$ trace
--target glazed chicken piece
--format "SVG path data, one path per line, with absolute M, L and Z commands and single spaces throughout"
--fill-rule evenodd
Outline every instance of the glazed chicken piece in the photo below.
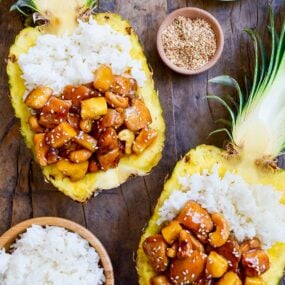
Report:
M 268 270 L 270 266 L 270 263 L 269 258 L 265 251 L 258 249 L 252 249 L 242 254 L 242 264 L 244 267 L 246 276 L 253 277 L 257 277 L 259 276 Z
M 41 114 L 40 112 L 39 124 L 45 127 L 50 129 L 53 128 L 63 122 L 67 120 L 69 112 L 70 106 L 71 108 L 71 101 L 68 101 L 62 100 L 56 97 L 52 96 L 42 109 Z
M 137 131 L 142 129 L 150 125 L 152 121 L 151 115 L 148 109 L 142 101 L 138 99 L 134 99 L 131 106 L 124 110 L 125 118 L 125 123 L 128 129 L 132 131 Z
M 82 99 L 83 100 L 88 99 L 97 94 L 93 91 L 93 95 L 91 90 L 85 86 L 81 85 L 82 86 L 75 86 L 69 85 L 64 88 L 64 90 L 62 96 L 63 99 L 72 101 L 72 106 L 74 106 L 76 108 L 80 108 Z
M 97 153 L 97 158 L 103 170 L 108 170 L 109 168 L 113 168 L 117 166 L 121 157 L 122 153 L 119 147 L 111 150 L 106 153 Z
M 100 153 L 105 153 L 110 151 L 119 147 L 119 142 L 117 134 L 114 128 L 109 127 L 104 131 L 101 134 L 98 141 L 98 146 L 100 150 Z
M 116 129 L 117 128 L 119 128 L 124 122 L 124 115 L 121 113 L 120 113 L 114 109 L 108 109 L 107 112 L 107 114 L 102 117 L 101 122 L 101 127 L 104 128 L 112 127 Z
M 110 90 L 112 92 L 120 95 L 127 96 L 135 93 L 137 88 L 136 83 L 134 79 L 128 78 L 124 76 L 119 75 L 115 75 L 113 78 L 112 85 L 111 83 Z
M 167 244 L 164 240 L 161 234 L 155 234 L 145 239 L 145 240 L 143 244 L 143 249 L 154 269 L 158 272 L 162 272 L 166 270 L 169 262 L 169 260 L 167 256 Z
M 105 95 L 107 102 L 111 107 L 116 108 L 123 108 L 123 109 L 128 107 L 129 105 L 129 98 L 125 96 L 122 96 L 118 94 L 116 94 L 112 92 L 106 92 Z
M 205 258 L 201 252 L 194 250 L 190 256 L 183 259 L 174 259 L 171 264 L 170 267 L 170 278 L 174 285 L 175 284 L 181 285 L 186 284 L 191 284 L 191 282 L 194 282 L 198 280 L 201 276 L 203 272 L 205 265 Z
M 241 252 L 239 244 L 234 238 L 229 238 L 226 243 L 222 246 L 216 249 L 217 252 L 221 255 L 227 259 L 229 267 L 234 270 L 238 268 L 240 260 L 241 260 Z

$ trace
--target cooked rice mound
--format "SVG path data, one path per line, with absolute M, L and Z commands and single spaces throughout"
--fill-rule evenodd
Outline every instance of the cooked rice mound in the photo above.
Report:
M 117 32 L 108 25 L 99 25 L 96 20 L 91 17 L 88 22 L 79 21 L 78 25 L 72 35 L 65 35 L 59 36 L 48 34 L 39 36 L 36 42 L 35 46 L 31 47 L 26 54 L 21 54 L 18 61 L 20 67 L 23 73 L 22 77 L 25 81 L 27 92 L 41 85 L 51 87 L 55 93 L 60 93 L 67 84 L 78 85 L 93 81 L 93 71 L 97 69 L 101 64 L 106 64 L 110 66 L 115 74 L 122 74 L 129 71 L 131 76 L 137 80 L 139 86 L 143 86 L 146 78 L 140 62 L 131 58 L 131 41 L 127 36 Z
M 174 190 L 170 196 L 164 203 L 159 212 L 160 217 L 157 222 L 158 225 L 171 220 L 178 214 L 188 200 L 193 200 L 198 203 L 210 213 L 217 212 L 221 213 L 229 223 L 232 231 L 239 242 L 255 237 L 260 239 L 264 249 L 269 248 L 276 242 L 285 242 L 285 206 L 280 203 L 282 194 L 269 185 L 249 185 L 241 176 L 227 171 L 223 177 L 219 176 L 219 166 L 215 166 L 211 172 L 207 171 L 179 178 L 181 190 Z
M 99 285 L 104 284 L 105 280 L 103 269 L 99 264 L 100 258 L 94 248 L 89 245 L 87 241 L 75 233 L 70 232 L 63 228 L 54 226 L 44 227 L 33 225 L 11 246 L 11 253 L 5 253 L 5 250 L 0 250 L 0 285 L 24 285 L 28 284 L 55 285 L 60 285 L 64 284 L 73 285 Z

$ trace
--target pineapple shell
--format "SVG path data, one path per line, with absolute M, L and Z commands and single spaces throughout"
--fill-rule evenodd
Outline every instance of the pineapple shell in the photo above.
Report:
M 83 179 L 73 182 L 68 178 L 63 176 L 61 172 L 53 165 L 42 167 L 42 171 L 46 179 L 66 195 L 77 201 L 84 202 L 96 191 L 114 188 L 126 181 L 132 175 L 146 175 L 158 163 L 161 158 L 165 137 L 165 124 L 162 115 L 162 110 L 159 102 L 157 93 L 154 88 L 154 84 L 153 79 L 137 35 L 133 31 L 128 22 L 122 19 L 119 15 L 110 13 L 100 13 L 93 16 L 99 24 L 108 24 L 115 30 L 123 34 L 130 36 L 132 47 L 131 54 L 133 58 L 140 61 L 147 78 L 143 88 L 139 88 L 138 92 L 143 98 L 146 105 L 150 111 L 153 121 L 150 127 L 158 131 L 158 136 L 154 142 L 140 155 L 131 155 L 122 157 L 118 166 L 105 172 L 101 171 L 87 174 Z M 33 134 L 28 124 L 28 120 L 30 113 L 23 100 L 25 89 L 24 81 L 21 77 L 22 72 L 17 62 L 19 55 L 28 51 L 28 49 L 34 45 L 38 36 L 42 33 L 39 28 L 34 28 L 30 27 L 22 30 L 17 37 L 14 44 L 10 49 L 7 71 L 9 78 L 10 92 L 12 104 L 15 111 L 16 115 L 21 121 L 21 132 L 28 147 L 33 151 L 34 155 Z
M 142 247 L 142 243 L 147 237 L 159 232 L 162 228 L 155 223 L 159 217 L 158 213 L 164 202 L 171 194 L 173 190 L 181 188 L 179 185 L 178 178 L 182 176 L 195 174 L 196 173 L 201 173 L 205 170 L 211 170 L 214 165 L 218 163 L 221 166 L 219 170 L 221 176 L 227 171 L 233 172 L 240 175 L 249 183 L 269 185 L 273 186 L 279 191 L 284 191 L 285 187 L 284 183 L 285 179 L 285 171 L 278 169 L 269 172 L 263 169 L 259 169 L 252 165 L 247 165 L 247 167 L 242 163 L 240 157 L 230 157 L 227 152 L 214 146 L 201 145 L 196 148 L 189 151 L 176 165 L 171 176 L 165 184 L 152 216 L 141 238 L 137 254 L 137 270 L 139 277 L 139 285 L 149 285 L 152 277 L 156 275 L 145 254 Z M 284 273 L 285 261 L 285 243 L 276 243 L 267 251 L 270 259 L 270 268 L 262 277 L 267 285 L 278 285 Z M 282 198 L 282 203 L 285 203 L 285 191 Z

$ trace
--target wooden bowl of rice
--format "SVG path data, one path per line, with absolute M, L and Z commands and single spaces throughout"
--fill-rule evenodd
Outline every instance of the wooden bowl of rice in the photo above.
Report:
M 66 219 L 54 217 L 38 217 L 40 218 L 35 218 L 24 221 L 16 225 L 11 228 L 0 237 L 0 250 L 5 249 L 8 253 L 11 249 L 11 245 L 15 243 L 20 236 L 22 234 L 26 232 L 29 227 L 30 229 L 33 225 L 44 226 L 54 226 L 58 227 L 63 228 L 69 232 L 77 234 L 84 240 L 86 240 L 91 248 L 93 247 L 97 253 L 99 257 L 99 265 L 103 270 L 105 278 L 105 282 L 104 285 L 114 285 L 114 277 L 112 264 L 110 259 L 104 247 L 100 241 L 88 230 L 82 226 L 72 221 Z
M 157 38 L 157 46 L 158 52 L 162 60 L 169 68 L 178 73 L 186 75 L 193 75 L 201 73 L 209 69 L 215 65 L 219 59 L 222 53 L 224 44 L 224 34 L 221 26 L 215 17 L 206 11 L 198 8 L 188 7 L 178 9 L 169 14 L 162 23 L 158 31 Z

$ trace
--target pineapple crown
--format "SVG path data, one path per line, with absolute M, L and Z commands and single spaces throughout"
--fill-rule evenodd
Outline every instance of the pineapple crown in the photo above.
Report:
M 210 79 L 209 82 L 229 87 L 233 87 L 236 91 L 238 98 L 238 102 L 231 96 L 226 96 L 225 99 L 212 94 L 208 94 L 207 98 L 215 100 L 222 104 L 230 114 L 230 120 L 221 119 L 217 122 L 225 123 L 225 127 L 216 130 L 210 133 L 210 135 L 221 132 L 226 132 L 232 142 L 239 148 L 243 149 L 249 154 L 256 156 L 252 159 L 257 160 L 266 157 L 275 158 L 285 148 L 285 90 L 284 86 L 285 70 L 285 21 L 283 22 L 282 29 L 279 38 L 276 30 L 274 20 L 274 16 L 271 6 L 269 9 L 269 30 L 271 37 L 271 53 L 269 59 L 260 36 L 256 30 L 246 28 L 245 31 L 250 37 L 253 43 L 255 58 L 255 66 L 253 80 L 251 86 L 246 78 L 245 82 L 246 88 L 244 93 L 236 80 L 230 76 L 224 75 Z

